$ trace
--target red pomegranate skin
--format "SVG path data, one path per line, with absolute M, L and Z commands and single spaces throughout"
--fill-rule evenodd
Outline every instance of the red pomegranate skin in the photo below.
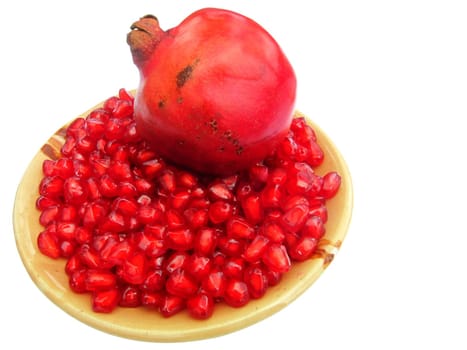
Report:
M 296 78 L 293 68 L 281 48 L 272 36 L 256 22 L 240 14 L 221 9 L 207 8 L 193 13 L 177 26 L 166 31 L 160 29 L 158 21 L 153 15 L 145 16 L 133 24 L 127 38 L 135 62 L 140 72 L 140 82 L 135 99 L 135 116 L 137 130 L 161 156 L 177 164 L 198 172 L 219 175 L 231 174 L 246 168 L 268 156 L 286 134 L 292 119 L 296 95 Z

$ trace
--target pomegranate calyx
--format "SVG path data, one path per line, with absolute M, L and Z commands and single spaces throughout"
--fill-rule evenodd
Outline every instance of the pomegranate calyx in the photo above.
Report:
M 134 63 L 140 68 L 151 55 L 155 48 L 157 46 L 165 32 L 160 28 L 158 19 L 153 15 L 149 14 L 142 17 L 137 21 L 132 24 L 130 28 L 131 30 L 127 35 L 127 42 L 130 47 Z

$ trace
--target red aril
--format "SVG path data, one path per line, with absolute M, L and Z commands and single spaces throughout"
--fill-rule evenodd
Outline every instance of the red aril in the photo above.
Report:
M 341 178 L 339 174 L 335 172 L 328 172 L 323 178 L 323 184 L 320 193 L 323 197 L 327 199 L 331 198 L 336 195 L 337 192 L 340 187 L 341 182 Z
M 128 285 L 122 290 L 119 305 L 123 307 L 137 307 L 141 305 L 141 291 L 138 287 L 130 285 Z
M 160 303 L 160 309 L 159 309 L 162 316 L 167 317 L 173 316 L 175 314 L 179 312 L 185 308 L 185 304 L 186 302 L 184 298 L 178 296 L 172 295 L 164 295 L 158 303 Z
M 317 246 L 318 241 L 315 237 L 303 236 L 296 241 L 289 250 L 290 256 L 293 259 L 299 261 L 303 261 L 311 257 L 315 250 Z
M 214 301 L 212 297 L 204 293 L 200 293 L 190 298 L 187 302 L 187 308 L 188 312 L 193 318 L 198 319 L 205 319 L 209 318 L 212 314 L 214 310 Z
M 95 312 L 105 313 L 109 313 L 114 310 L 114 308 L 118 305 L 120 297 L 120 291 L 116 288 L 105 290 L 100 290 L 93 292 L 91 297 L 92 307 Z
M 110 272 L 92 269 L 86 271 L 84 284 L 87 291 L 91 291 L 104 290 L 112 288 L 116 286 L 117 280 L 115 274 Z
M 262 268 L 256 265 L 253 265 L 246 269 L 244 279 L 247 285 L 250 297 L 256 299 L 260 298 L 266 293 L 268 286 L 268 279 L 264 272 Z
M 41 253 L 51 258 L 56 259 L 60 257 L 60 252 L 59 241 L 55 234 L 54 234 L 46 230 L 39 233 L 37 241 L 38 247 Z
M 224 295 L 224 299 L 227 304 L 233 307 L 240 307 L 246 305 L 250 299 L 250 297 L 247 284 L 241 280 L 235 279 L 230 279 L 227 284 Z
M 198 289 L 198 285 L 194 279 L 183 269 L 178 269 L 171 273 L 168 277 L 166 284 L 166 288 L 167 292 L 174 296 L 178 296 L 185 299 L 193 295 Z
M 124 261 L 122 265 L 122 278 L 127 282 L 133 284 L 139 284 L 143 283 L 146 277 L 147 263 L 145 255 L 141 253 L 136 253 L 131 256 Z
M 291 267 L 291 263 L 289 255 L 284 245 L 278 244 L 277 243 L 269 245 L 267 249 L 263 255 L 262 260 L 267 267 L 273 271 L 283 273 L 288 271 Z

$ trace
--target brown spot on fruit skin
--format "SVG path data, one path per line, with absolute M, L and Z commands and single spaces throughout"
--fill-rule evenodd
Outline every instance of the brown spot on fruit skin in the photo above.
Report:
M 188 65 L 177 74 L 176 81 L 177 88 L 179 88 L 183 87 L 185 83 L 189 80 L 191 76 L 193 71 L 193 67 L 192 65 Z
M 217 133 L 218 129 L 218 123 L 216 119 L 211 119 L 208 123 L 208 125 L 211 129 L 213 133 Z
M 182 88 L 185 84 L 191 77 L 195 67 L 199 63 L 199 59 L 196 59 L 193 63 L 188 65 L 185 67 L 180 71 L 178 73 L 176 77 L 176 84 L 178 89 Z

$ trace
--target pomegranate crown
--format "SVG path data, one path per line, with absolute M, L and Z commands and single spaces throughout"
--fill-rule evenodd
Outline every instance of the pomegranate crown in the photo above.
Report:
M 148 59 L 161 39 L 164 33 L 164 31 L 160 28 L 158 19 L 153 15 L 149 14 L 142 17 L 137 21 L 132 24 L 130 28 L 131 30 L 127 35 L 127 42 L 130 47 L 134 63 L 139 67 Z

